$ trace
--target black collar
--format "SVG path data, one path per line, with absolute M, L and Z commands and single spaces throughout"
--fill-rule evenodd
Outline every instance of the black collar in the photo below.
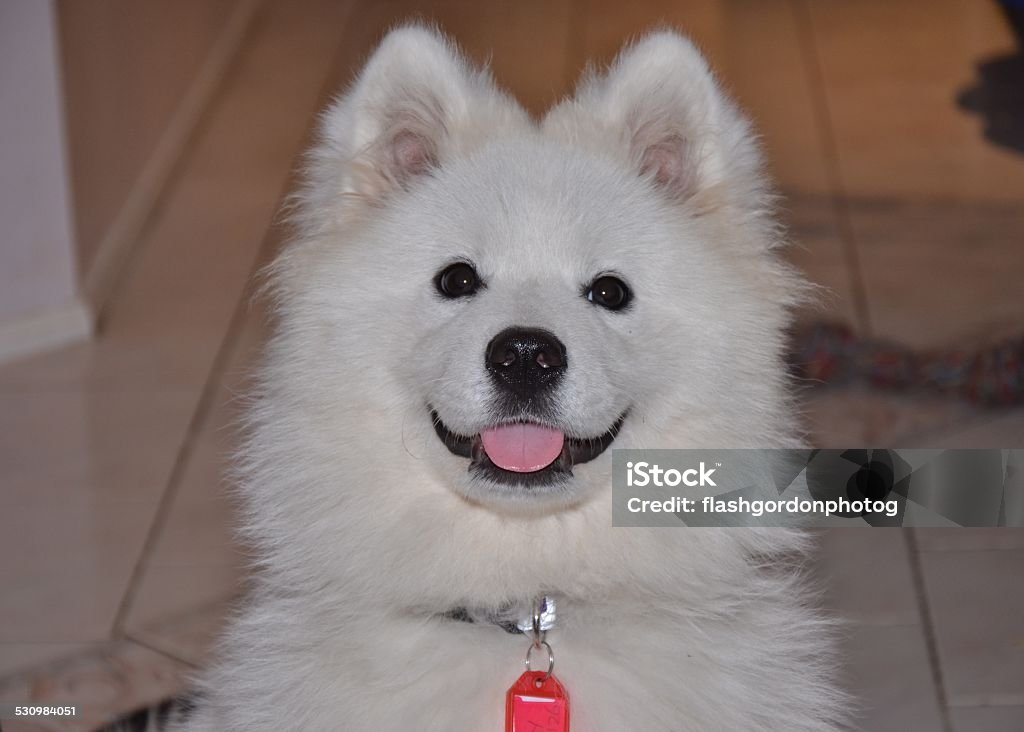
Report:
M 510 634 L 516 634 L 520 635 L 524 634 L 514 622 L 491 615 L 485 614 L 472 615 L 466 607 L 457 607 L 443 614 L 443 618 L 461 622 L 473 623 L 484 622 L 492 624 Z

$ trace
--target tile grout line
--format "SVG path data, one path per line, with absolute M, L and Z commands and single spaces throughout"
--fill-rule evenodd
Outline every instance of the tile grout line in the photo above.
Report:
M 215 398 L 221 375 L 241 334 L 241 325 L 247 299 L 248 286 L 246 286 L 231 318 L 201 391 L 197 405 L 187 427 L 180 447 L 177 452 L 172 468 L 138 558 L 131 573 L 126 591 L 120 603 L 111 628 L 111 637 L 117 639 L 125 638 L 124 624 L 135 599 L 140 581 L 166 524 L 170 508 L 177 496 L 185 470 L 193 453 L 197 438 L 215 403 Z M 262 250 L 274 227 L 271 224 L 257 252 L 256 262 L 260 260 L 258 252 Z
M 133 633 L 127 633 L 123 636 L 123 640 L 127 641 L 188 667 L 194 671 L 199 670 L 200 667 L 195 663 L 188 660 L 149 641 L 141 639 Z
M 205 117 L 229 81 L 238 59 L 244 51 L 261 11 L 262 0 L 242 0 L 236 2 L 212 46 L 204 56 L 201 67 L 188 86 L 135 179 L 131 190 L 100 238 L 95 255 L 82 273 L 82 286 L 86 297 L 99 315 L 105 311 L 120 277 L 120 270 L 133 256 L 133 250 L 140 242 L 165 189 L 173 183 L 177 167 L 187 155 L 201 129 Z
M 994 414 L 989 412 L 983 411 L 963 415 L 963 417 L 938 426 L 925 426 L 916 430 L 912 430 L 900 435 L 896 443 L 916 443 L 924 446 L 919 449 L 933 449 L 920 440 L 944 439 L 974 429 L 986 427 L 1003 418 L 1008 413 L 1001 410 L 996 410 L 1001 413 Z
M 815 122 L 821 139 L 831 191 L 830 197 L 845 261 L 855 316 L 858 321 L 859 328 L 864 335 L 870 336 L 873 330 L 864 277 L 849 209 L 849 199 L 841 173 L 839 155 L 826 94 L 824 75 L 809 9 L 803 0 L 790 0 L 790 6 L 797 26 L 800 45 L 812 97 Z
M 277 205 L 262 240 L 258 246 L 249 274 L 202 388 L 197 406 L 189 422 L 153 519 L 111 626 L 111 638 L 115 640 L 126 638 L 125 625 L 139 588 L 141 578 L 155 549 L 169 516 L 169 510 L 175 499 L 198 436 L 214 405 L 216 392 L 227 363 L 241 336 L 243 321 L 251 300 L 253 279 L 260 269 L 276 238 L 280 209 L 296 182 L 300 170 L 295 161 L 301 161 L 303 152 L 310 143 L 318 126 L 319 114 L 314 114 L 303 135 L 291 163 L 291 169 L 277 198 Z M 337 60 L 342 51 L 346 34 L 342 33 L 327 65 L 326 78 L 317 95 L 316 110 L 321 109 L 338 81 Z M 350 2 L 347 17 L 351 17 L 355 4 Z
M 920 552 L 915 529 L 905 529 L 905 539 L 914 589 L 919 611 L 933 685 L 939 709 L 943 732 L 953 732 L 948 700 L 935 633 L 934 621 L 927 598 L 924 576 L 920 558 Z
M 212 114 L 219 104 L 238 71 L 241 60 L 248 51 L 253 37 L 258 33 L 263 0 L 256 0 L 253 16 L 247 24 L 243 40 L 233 57 L 227 64 L 217 84 L 217 89 L 197 116 L 175 160 L 170 166 L 155 198 L 138 225 L 133 243 L 104 286 L 104 294 L 94 313 L 95 338 L 102 337 L 104 327 L 125 283 L 129 280 L 154 227 L 163 212 L 166 201 L 179 182 L 185 161 L 193 154 L 206 129 Z

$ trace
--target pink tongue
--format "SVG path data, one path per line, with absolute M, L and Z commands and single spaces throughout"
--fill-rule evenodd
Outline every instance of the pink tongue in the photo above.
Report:
M 496 466 L 509 471 L 525 473 L 538 471 L 553 463 L 561 453 L 564 441 L 564 434 L 559 430 L 549 427 L 533 424 L 514 424 L 485 429 L 481 433 L 484 450 L 490 459 Z

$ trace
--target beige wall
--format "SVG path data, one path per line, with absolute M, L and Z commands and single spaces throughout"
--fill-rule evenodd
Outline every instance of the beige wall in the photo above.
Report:
M 181 104 L 205 68 L 232 19 L 233 10 L 242 3 L 237 0 L 61 0 L 58 4 L 59 28 L 62 55 L 78 260 L 84 274 L 88 275 L 106 238 L 168 131 Z
M 76 289 L 70 206 L 67 188 L 67 163 L 64 149 L 58 63 L 52 3 L 39 0 L 3 0 L 0 4 L 0 221 L 3 225 L 0 231 L 0 360 L 29 351 L 36 343 L 61 341 L 85 332 L 88 325 L 75 300 Z M 41 336 L 37 323 L 49 324 Z

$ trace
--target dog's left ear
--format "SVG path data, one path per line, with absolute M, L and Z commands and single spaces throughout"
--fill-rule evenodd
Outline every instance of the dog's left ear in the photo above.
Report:
M 704 193 L 705 204 L 713 206 L 713 192 L 730 179 L 741 184 L 760 179 L 760 156 L 747 122 L 719 87 L 705 59 L 690 41 L 673 32 L 664 31 L 650 34 L 623 51 L 604 75 L 588 74 L 579 85 L 575 97 L 556 106 L 544 121 L 544 129 L 550 134 L 602 151 L 612 151 L 639 175 L 646 176 L 672 200 L 684 202 Z

